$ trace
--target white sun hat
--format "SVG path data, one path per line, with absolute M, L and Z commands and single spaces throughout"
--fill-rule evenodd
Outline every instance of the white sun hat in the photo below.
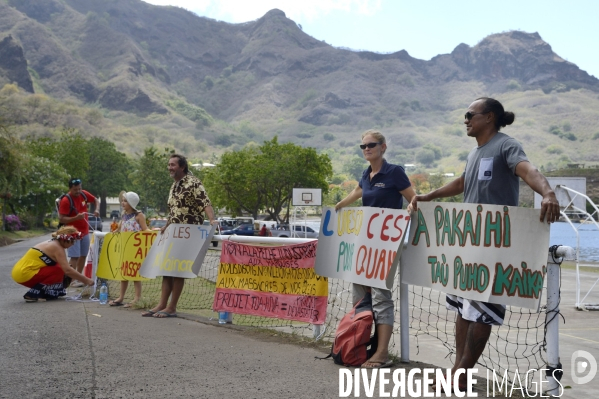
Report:
M 123 197 L 131 207 L 134 211 L 139 212 L 136 208 L 140 200 L 138 195 L 134 192 L 127 192 L 121 195 L 123 196 Z

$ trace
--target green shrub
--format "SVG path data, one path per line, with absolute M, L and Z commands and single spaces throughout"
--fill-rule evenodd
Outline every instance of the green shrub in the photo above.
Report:
M 566 139 L 572 141 L 576 141 L 577 139 L 577 138 L 574 134 L 570 132 L 566 133 L 565 132 L 560 134 L 559 133 L 559 137 L 563 139 Z
M 229 67 L 224 68 L 222 72 L 222 76 L 225 76 L 223 77 L 228 78 L 232 73 L 232 66 L 227 66 Z
M 215 144 L 225 147 L 227 147 L 233 144 L 233 137 L 232 135 L 222 134 L 223 135 L 218 135 L 215 140 Z
M 435 158 L 435 153 L 432 149 L 426 148 L 424 148 L 416 152 L 416 161 L 420 163 L 428 166 L 432 164 L 434 162 Z
M 164 103 L 177 112 L 181 114 L 191 120 L 196 122 L 196 127 L 199 123 L 200 127 L 202 126 L 208 126 L 212 124 L 213 120 L 211 116 L 204 109 L 188 103 L 178 99 L 173 100 L 168 100 Z
M 559 135 L 561 134 L 561 130 L 560 130 L 559 126 L 555 125 L 551 125 L 549 128 L 549 132 L 555 135 Z
M 335 140 L 335 136 L 333 134 L 329 133 L 324 133 L 323 137 L 325 141 L 333 141 Z
M 463 151 L 458 154 L 458 159 L 461 161 L 466 161 L 469 154 L 469 151 Z
M 551 145 L 546 148 L 547 153 L 551 154 L 555 154 L 555 155 L 563 153 L 563 149 L 561 146 L 557 145 Z
M 464 128 L 457 126 L 447 126 L 443 128 L 443 133 L 447 135 L 454 136 L 463 136 L 464 132 Z
M 511 91 L 520 90 L 521 88 L 520 84 L 515 80 L 510 80 L 510 81 L 507 85 L 507 89 Z
M 204 83 L 205 87 L 209 90 L 211 90 L 214 86 L 214 80 L 210 75 L 206 76 L 203 83 Z
M 570 123 L 569 121 L 565 121 L 562 125 L 563 130 L 566 132 L 570 132 L 572 128 Z

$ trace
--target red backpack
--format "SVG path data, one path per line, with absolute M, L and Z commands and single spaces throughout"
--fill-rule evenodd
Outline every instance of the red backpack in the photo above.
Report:
M 364 363 L 376 352 L 377 344 L 377 336 L 375 328 L 375 333 L 371 338 L 372 327 L 374 319 L 373 315 L 371 294 L 367 293 L 354 307 L 352 310 L 343 317 L 338 326 L 335 335 L 335 339 L 330 354 L 325 358 L 332 357 L 335 363 L 341 365 L 359 367 Z

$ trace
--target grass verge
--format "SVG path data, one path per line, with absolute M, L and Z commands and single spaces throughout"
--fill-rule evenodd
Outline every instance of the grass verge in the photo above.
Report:
M 17 232 L 7 231 L 0 231 L 0 246 L 3 246 L 13 244 L 13 243 L 24 239 L 41 236 L 50 233 L 50 230 L 44 229 L 30 229 L 32 230 L 15 231 Z

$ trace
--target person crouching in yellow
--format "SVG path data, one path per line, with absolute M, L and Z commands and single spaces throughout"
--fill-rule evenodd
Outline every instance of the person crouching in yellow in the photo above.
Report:
M 31 289 L 24 296 L 25 302 L 36 302 L 40 299 L 51 300 L 66 295 L 65 275 L 70 278 L 78 280 L 90 286 L 94 286 L 94 281 L 70 267 L 64 250 L 71 247 L 75 241 L 81 239 L 81 233 L 75 228 L 71 226 L 63 226 L 56 232 L 52 234 L 52 239 L 38 244 L 28 250 L 25 254 L 14 266 L 12 270 L 12 277 L 14 281 Z

